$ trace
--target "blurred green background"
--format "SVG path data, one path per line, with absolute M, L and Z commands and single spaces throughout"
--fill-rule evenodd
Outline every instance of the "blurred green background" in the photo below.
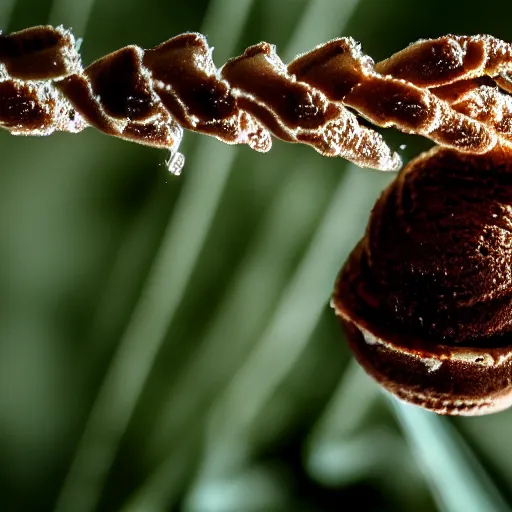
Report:
M 277 142 L 265 156 L 187 132 L 180 150 L 187 156 L 183 175 L 177 179 L 166 172 L 164 152 L 113 139 L 90 129 L 77 135 L 56 134 L 46 138 L 22 138 L 0 133 L 0 510 L 78 512 L 106 511 L 151 512 L 178 510 L 193 512 L 311 511 L 512 511 L 512 410 L 492 416 L 471 419 L 443 418 L 390 400 L 353 362 L 329 303 L 333 280 L 347 255 L 362 233 L 374 200 L 394 175 L 360 169 L 342 160 L 323 158 L 309 148 Z M 149 48 L 186 30 L 206 33 L 218 67 L 249 45 L 264 40 L 275 43 L 284 62 L 332 37 L 350 35 L 362 43 L 364 51 L 379 61 L 417 39 L 448 34 L 488 33 L 512 42 L 512 2 L 373 0 L 203 0 L 184 2 L 165 0 L 0 0 L 0 29 L 12 31 L 39 24 L 62 24 L 84 39 L 81 50 L 85 64 L 130 43 Z M 384 137 L 408 160 L 429 146 L 428 141 L 387 130 Z

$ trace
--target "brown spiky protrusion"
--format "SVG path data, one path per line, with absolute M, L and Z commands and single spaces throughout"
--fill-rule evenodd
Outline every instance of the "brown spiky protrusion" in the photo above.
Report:
M 444 146 L 471 153 L 485 153 L 499 142 L 512 140 L 512 104 L 507 73 L 512 67 L 512 51 L 510 45 L 489 36 L 462 37 L 454 36 L 419 42 L 376 65 L 352 38 L 341 38 L 330 41 L 298 57 L 286 66 L 278 57 L 272 44 L 262 43 L 248 48 L 241 56 L 231 59 L 219 70 L 215 66 L 205 37 L 197 33 L 182 34 L 150 50 L 128 46 L 106 56 L 83 69 L 73 35 L 61 27 L 39 26 L 8 35 L 0 35 L 0 125 L 15 134 L 46 135 L 56 130 L 77 132 L 91 125 L 107 134 L 147 145 L 166 148 L 176 154 L 184 129 L 211 135 L 228 144 L 246 144 L 253 149 L 264 152 L 271 148 L 271 134 L 285 141 L 308 144 L 323 155 L 343 157 L 361 166 L 393 171 L 401 166 L 400 158 L 386 144 L 380 134 L 359 122 L 358 114 L 374 124 L 384 127 L 393 126 L 405 132 L 423 135 Z

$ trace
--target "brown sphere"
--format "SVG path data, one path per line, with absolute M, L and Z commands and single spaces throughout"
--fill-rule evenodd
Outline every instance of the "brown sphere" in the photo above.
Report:
M 355 357 L 368 373 L 399 398 L 442 414 L 476 415 L 496 412 L 512 405 L 512 150 L 507 146 L 499 146 L 491 152 L 481 155 L 468 155 L 438 147 L 412 161 L 383 193 L 373 209 L 365 235 L 353 251 L 338 277 L 333 298 L 336 314 L 340 319 Z

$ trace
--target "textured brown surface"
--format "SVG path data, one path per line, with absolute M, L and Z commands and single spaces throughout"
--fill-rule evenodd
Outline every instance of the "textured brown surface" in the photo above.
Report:
M 110 135 L 177 152 L 184 129 L 211 135 L 228 144 L 246 144 L 254 150 L 265 152 L 271 148 L 271 134 L 288 142 L 308 144 L 324 156 L 341 156 L 361 166 L 396 171 L 401 165 L 400 157 L 386 143 L 381 135 L 360 118 L 382 127 L 395 127 L 402 131 L 427 137 L 439 144 L 467 153 L 485 153 L 499 143 L 512 140 L 512 101 L 506 92 L 511 90 L 508 75 L 512 70 L 512 46 L 491 36 L 447 36 L 437 39 L 419 41 L 377 65 L 351 37 L 333 39 L 299 56 L 287 65 L 281 61 L 273 45 L 263 42 L 247 48 L 243 54 L 229 60 L 220 69 L 215 65 L 206 38 L 198 33 L 181 34 L 150 50 L 131 45 L 103 57 L 86 67 L 82 66 L 73 35 L 62 27 L 40 26 L 7 35 L 0 34 L 0 83 L 11 84 L 0 101 L 8 106 L 0 112 L 0 125 L 16 134 L 48 135 L 56 130 L 76 132 L 90 125 Z
M 468 156 L 437 148 L 410 163 L 384 192 L 374 207 L 365 236 L 354 250 L 339 276 L 334 297 L 336 312 L 342 319 L 356 357 L 373 376 L 401 398 L 415 403 L 428 402 L 425 406 L 442 412 L 455 413 L 482 412 L 504 407 L 511 391 L 512 315 L 512 169 L 510 149 L 498 148 L 487 155 Z M 457 400 L 457 407 L 447 402 Z
M 423 343 L 417 339 L 414 349 L 396 345 L 401 341 L 399 336 L 393 335 L 392 342 L 387 342 L 370 334 L 370 331 L 342 317 L 341 321 L 352 351 L 363 368 L 385 388 L 401 400 L 420 406 L 440 414 L 463 415 L 478 415 L 498 412 L 512 405 L 512 361 L 508 349 L 492 349 L 456 348 L 439 345 L 431 352 L 433 341 Z

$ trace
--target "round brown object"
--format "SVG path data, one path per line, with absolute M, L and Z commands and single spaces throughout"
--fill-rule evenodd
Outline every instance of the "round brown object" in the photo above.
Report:
M 412 161 L 383 193 L 373 209 L 365 235 L 353 251 L 338 277 L 333 298 L 334 308 L 343 326 L 355 357 L 368 373 L 399 398 L 442 414 L 476 415 L 496 412 L 512 405 L 512 150 L 507 146 L 500 146 L 485 155 L 467 155 L 438 147 Z

